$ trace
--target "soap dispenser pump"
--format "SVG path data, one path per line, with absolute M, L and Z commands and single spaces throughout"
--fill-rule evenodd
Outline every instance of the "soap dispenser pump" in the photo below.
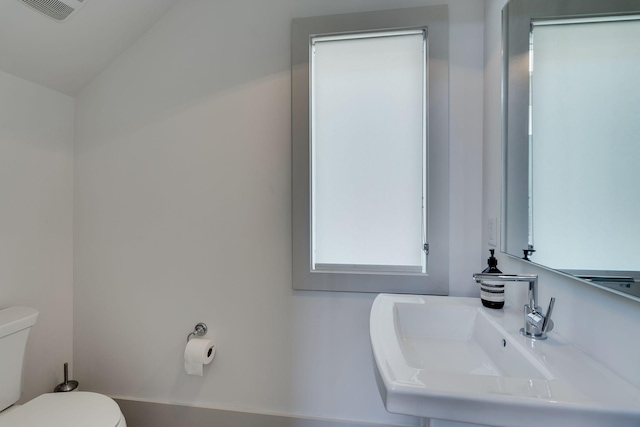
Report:
M 484 280 L 480 283 L 481 289 L 481 301 L 484 306 L 489 308 L 498 309 L 503 308 L 505 300 L 504 289 L 505 285 L 503 281 L 495 280 Z M 488 260 L 488 267 L 482 272 L 484 273 L 503 274 L 497 267 L 498 262 L 494 255 L 494 249 L 490 249 L 490 253 L 491 255 Z

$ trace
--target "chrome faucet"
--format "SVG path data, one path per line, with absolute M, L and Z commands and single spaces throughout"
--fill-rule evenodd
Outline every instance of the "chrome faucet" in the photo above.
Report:
M 473 275 L 476 282 L 481 283 L 485 281 L 526 282 L 529 284 L 528 293 L 529 303 L 524 306 L 524 327 L 520 329 L 520 333 L 525 336 L 535 339 L 547 339 L 547 333 L 553 329 L 553 323 L 551 317 L 556 299 L 552 297 L 546 314 L 543 314 L 542 310 L 538 305 L 538 276 L 529 274 L 516 275 L 493 273 L 479 273 Z

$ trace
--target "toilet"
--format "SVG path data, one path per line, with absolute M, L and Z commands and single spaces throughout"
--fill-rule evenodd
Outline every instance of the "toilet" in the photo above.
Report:
M 37 322 L 38 310 L 26 307 L 12 307 L 0 311 L 0 385 L 0 427 L 126 427 L 126 422 L 116 402 L 108 397 L 97 393 L 76 391 L 63 393 L 49 393 L 41 395 L 22 405 L 13 405 L 20 399 L 22 392 L 22 377 L 25 351 L 30 328 Z

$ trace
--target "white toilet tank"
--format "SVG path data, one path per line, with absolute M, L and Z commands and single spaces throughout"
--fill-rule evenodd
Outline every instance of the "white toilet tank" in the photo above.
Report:
M 13 404 L 20 399 L 22 392 L 22 379 L 25 350 L 30 329 L 36 322 L 39 312 L 35 309 L 27 307 L 11 307 L 0 311 L 0 385 L 0 411 L 5 409 Z

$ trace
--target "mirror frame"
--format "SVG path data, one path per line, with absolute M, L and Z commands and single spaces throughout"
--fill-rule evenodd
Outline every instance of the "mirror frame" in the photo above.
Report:
M 529 142 L 528 138 L 529 116 L 529 39 L 532 20 L 582 18 L 615 15 L 640 14 L 640 0 L 509 0 L 502 10 L 502 153 L 503 157 L 502 194 L 502 203 L 501 252 L 513 258 L 519 259 L 620 295 L 640 301 L 640 271 L 626 272 L 590 270 L 570 271 L 562 271 L 525 259 L 522 252 L 517 254 L 511 248 L 522 246 L 519 250 L 527 249 L 528 245 L 529 221 L 514 221 L 514 218 L 528 218 L 529 170 Z M 619 276 L 628 276 L 621 280 Z M 635 280 L 627 280 L 631 277 Z

